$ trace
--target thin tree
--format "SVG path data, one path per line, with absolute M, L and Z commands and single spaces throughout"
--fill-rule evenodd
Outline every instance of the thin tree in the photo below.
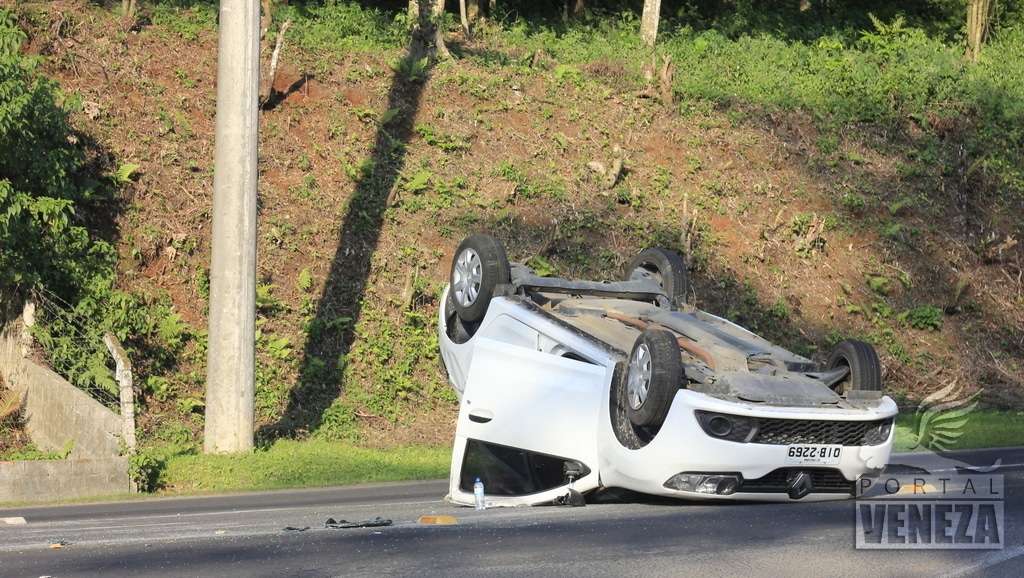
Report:
M 562 16 L 563 20 L 567 22 L 572 18 L 577 18 L 582 16 L 586 9 L 585 0 L 564 0 Z
M 425 0 L 421 2 L 417 0 L 409 0 L 408 15 L 414 22 L 413 36 L 424 49 L 428 55 L 435 55 L 442 59 L 450 59 L 451 55 L 444 41 L 443 19 L 445 0 Z
M 467 38 L 470 36 L 470 24 L 467 11 L 467 5 L 466 0 L 459 0 L 460 18 L 461 23 L 464 33 Z
M 471 26 L 482 14 L 481 7 L 481 0 L 464 0 L 466 8 L 466 16 Z
M 136 0 L 122 0 L 122 12 L 125 17 L 129 18 L 134 17 L 136 11 L 137 5 Z
M 660 16 L 660 10 L 661 0 L 645 0 L 642 14 L 640 35 L 645 45 L 649 47 L 653 47 L 657 38 Z
M 980 56 L 982 46 L 988 34 L 994 4 L 993 0 L 970 0 L 967 10 L 967 57 L 973 61 L 977 61 Z

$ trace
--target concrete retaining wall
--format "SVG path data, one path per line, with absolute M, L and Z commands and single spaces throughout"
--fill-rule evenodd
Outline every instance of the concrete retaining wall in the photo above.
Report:
M 12 462 L 0 462 L 0 501 L 38 501 L 124 493 L 130 490 L 127 459 L 121 456 L 121 417 L 69 383 L 51 370 L 24 357 L 21 321 L 9 318 L 0 332 L 0 374 L 9 388 L 27 392 L 25 412 L 26 430 L 33 442 L 43 451 L 60 451 L 73 443 L 72 452 L 67 460 Z
M 80 459 L 0 462 L 0 502 L 30 502 L 112 495 L 128 492 L 128 459 L 124 457 L 98 459 Z

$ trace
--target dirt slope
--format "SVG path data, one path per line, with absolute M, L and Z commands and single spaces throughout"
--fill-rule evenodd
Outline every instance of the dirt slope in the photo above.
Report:
M 801 352 L 821 356 L 842 336 L 864 336 L 879 345 L 890 391 L 913 399 L 956 380 L 968 390 L 983 388 L 989 404 L 1020 407 L 1024 369 L 1024 305 L 1020 246 L 999 250 L 1005 239 L 1022 234 L 1020 214 L 961 213 L 943 192 L 950 177 L 902 154 L 901 136 L 880 134 L 868 127 L 849 127 L 839 140 L 821 135 L 809 118 L 690 103 L 670 108 L 638 95 L 641 82 L 616 63 L 600 62 L 570 70 L 550 64 L 497 66 L 470 56 L 427 69 L 424 81 L 391 69 L 402 52 L 346 55 L 324 70 L 323 60 L 291 50 L 277 86 L 286 95 L 262 114 L 259 267 L 261 290 L 258 417 L 266 435 L 319 433 L 377 444 L 448 441 L 455 407 L 437 365 L 432 324 L 453 248 L 468 231 L 489 231 L 503 239 L 514 259 L 542 258 L 532 264 L 569 276 L 616 277 L 628 256 L 648 244 L 690 247 L 697 303 Z M 80 2 L 59 2 L 48 9 L 50 22 L 64 14 L 70 25 L 37 27 L 30 49 L 48 56 L 47 70 L 85 103 L 75 125 L 104 144 L 120 162 L 142 166 L 116 222 L 124 286 L 167 296 L 196 331 L 204 330 L 212 180 L 216 36 L 203 29 L 193 41 L 157 26 L 126 33 L 109 13 Z M 155 434 L 177 422 L 198 433 L 201 421 L 184 399 L 202 399 L 202 367 L 186 362 L 161 397 L 148 392 L 145 427 Z M 610 190 L 586 164 L 596 160 L 608 165 L 621 153 L 626 173 Z M 496 48 L 482 43 L 461 46 L 465 54 Z

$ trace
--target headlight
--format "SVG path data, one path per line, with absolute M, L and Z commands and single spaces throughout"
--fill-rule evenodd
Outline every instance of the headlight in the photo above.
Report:
M 753 438 L 757 431 L 757 419 L 743 416 L 723 414 L 709 411 L 696 410 L 695 415 L 701 427 L 709 436 L 730 441 L 747 442 Z

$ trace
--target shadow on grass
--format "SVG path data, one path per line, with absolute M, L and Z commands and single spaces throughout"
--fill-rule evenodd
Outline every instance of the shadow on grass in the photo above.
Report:
M 406 146 L 413 133 L 414 117 L 420 105 L 429 69 L 419 70 L 424 57 L 430 56 L 427 44 L 414 35 L 405 55 L 395 68 L 385 110 L 399 110 L 395 117 L 379 126 L 372 151 L 363 165 L 364 169 L 349 200 L 344 219 L 338 231 L 338 244 L 314 317 L 309 325 L 299 381 L 291 392 L 287 409 L 277 423 L 263 427 L 257 435 L 261 442 L 284 435 L 300 435 L 316 431 L 324 421 L 325 412 L 343 392 L 342 373 L 345 358 L 355 338 L 354 330 L 360 315 L 372 258 L 378 244 L 390 194 L 405 164 Z

